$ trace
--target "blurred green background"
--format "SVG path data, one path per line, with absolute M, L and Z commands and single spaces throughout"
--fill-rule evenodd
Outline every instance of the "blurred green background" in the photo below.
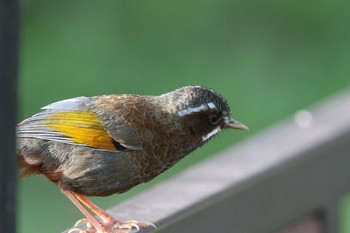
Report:
M 251 132 L 227 132 L 201 149 L 184 159 L 173 168 L 151 182 L 137 187 L 125 194 L 92 199 L 104 208 L 110 207 L 201 160 L 255 133 L 265 127 L 350 85 L 350 58 L 349 1 L 264 1 L 254 0 L 250 1 L 202 0 L 185 1 L 155 0 L 140 1 L 88 0 L 84 1 L 64 0 L 58 1 L 22 0 L 20 75 L 20 120 L 30 116 L 50 102 L 77 96 L 89 96 L 112 93 L 132 93 L 157 95 L 188 84 L 207 86 L 216 90 L 226 97 L 232 108 L 234 117 L 251 127 Z M 19 233 L 60 232 L 70 226 L 83 215 L 60 193 L 58 188 L 42 177 L 31 177 L 20 181 L 19 208 Z M 343 220 L 343 232 L 350 232 L 350 225 Z M 343 217 L 350 219 L 349 208 L 344 208 Z M 343 206 L 350 206 L 350 201 L 345 200 Z

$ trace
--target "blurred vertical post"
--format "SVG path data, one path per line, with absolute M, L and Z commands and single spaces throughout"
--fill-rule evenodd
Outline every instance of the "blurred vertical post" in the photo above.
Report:
M 17 93 L 18 53 L 19 6 L 17 0 L 0 0 L 0 226 L 1 232 L 12 233 L 16 232 L 16 196 L 17 160 L 15 154 L 15 134 Z

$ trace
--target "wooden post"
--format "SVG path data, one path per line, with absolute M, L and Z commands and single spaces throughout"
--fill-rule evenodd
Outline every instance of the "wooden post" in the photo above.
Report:
M 14 0 L 0 0 L 0 228 L 1 232 L 12 233 L 16 232 L 16 190 L 17 166 L 15 152 L 15 133 L 17 98 L 17 76 L 18 54 L 18 15 L 19 17 L 18 1 Z

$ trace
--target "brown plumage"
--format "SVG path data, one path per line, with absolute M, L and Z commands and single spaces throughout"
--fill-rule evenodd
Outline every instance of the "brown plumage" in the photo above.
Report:
M 116 228 L 144 227 L 143 224 L 132 221 L 123 223 L 113 219 L 100 209 L 87 200 L 84 196 L 105 196 L 126 191 L 138 184 L 149 181 L 173 165 L 183 157 L 202 145 L 222 130 L 227 128 L 240 129 L 248 129 L 244 125 L 232 119 L 229 106 L 223 98 L 210 89 L 196 86 L 187 86 L 159 96 L 125 95 L 108 95 L 92 97 L 80 97 L 57 102 L 44 107 L 42 111 L 18 124 L 17 130 L 18 144 L 18 156 L 23 175 L 29 175 L 35 173 L 44 175 L 53 182 L 59 185 L 64 194 L 84 213 L 98 232 L 112 232 Z M 100 217 L 102 222 L 95 218 L 81 203 L 89 208 Z

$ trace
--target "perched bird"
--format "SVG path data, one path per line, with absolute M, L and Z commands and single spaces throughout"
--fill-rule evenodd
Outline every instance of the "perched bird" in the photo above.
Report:
M 33 174 L 42 174 L 59 186 L 61 190 L 80 210 L 98 233 L 112 232 L 116 229 L 145 227 L 145 224 L 135 221 L 122 222 L 114 219 L 104 211 L 88 200 L 85 196 L 106 196 L 127 191 L 137 185 L 149 181 L 173 165 L 186 155 L 203 145 L 211 138 L 224 129 L 232 129 L 247 130 L 248 127 L 232 118 L 229 106 L 221 96 L 212 90 L 204 87 L 196 86 L 186 86 L 174 91 L 158 96 L 135 95 L 131 94 L 109 95 L 90 97 L 79 97 L 56 102 L 43 107 L 41 112 L 19 123 L 17 127 L 18 148 L 17 153 L 23 177 Z

